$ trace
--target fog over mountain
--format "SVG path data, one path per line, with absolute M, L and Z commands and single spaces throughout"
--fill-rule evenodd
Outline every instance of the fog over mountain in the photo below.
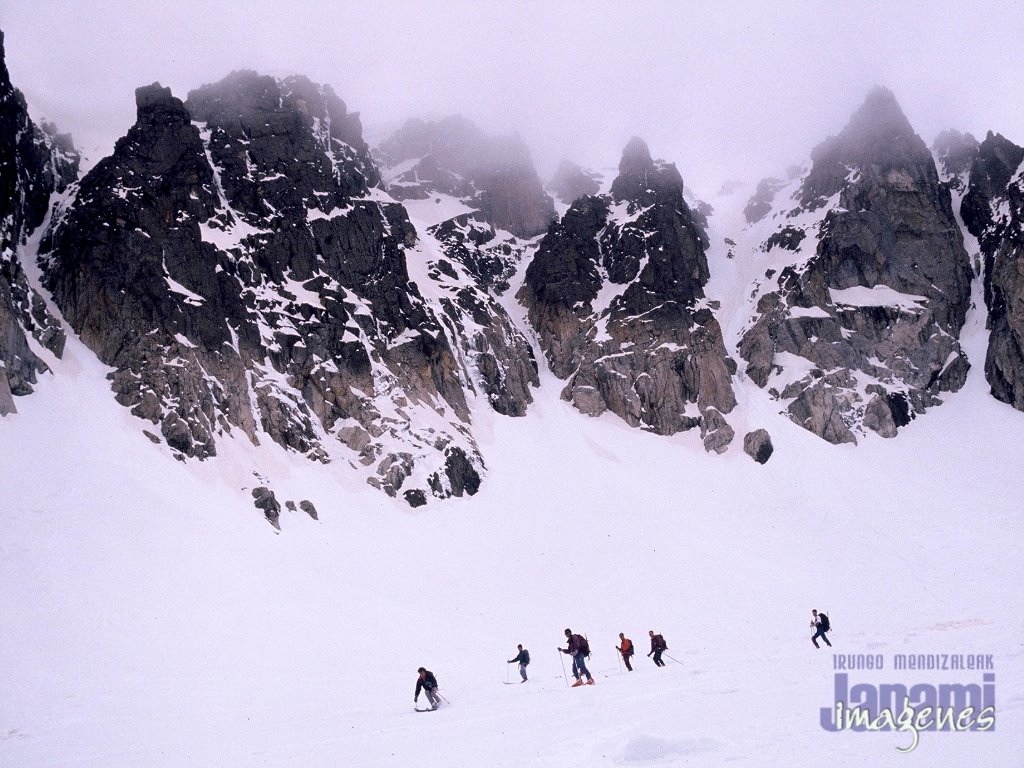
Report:
M 518 131 L 532 152 L 542 178 L 548 179 L 564 156 L 593 168 L 607 164 L 634 134 L 643 136 L 656 154 L 677 162 L 688 185 L 708 196 L 730 178 L 757 179 L 805 159 L 806 150 L 843 123 L 873 84 L 885 85 L 895 93 L 912 124 L 929 145 L 941 129 L 954 128 L 980 136 L 991 128 L 1020 143 L 1024 134 L 1024 115 L 1018 94 L 1024 6 L 1013 2 L 990 3 L 983 12 L 970 4 L 947 2 L 867 2 L 840 8 L 808 2 L 711 4 L 641 3 L 346 3 L 290 2 L 284 5 L 247 2 L 149 4 L 12 0 L 0 9 L 12 76 L 37 119 L 49 119 L 74 136 L 88 166 L 110 153 L 114 142 L 135 121 L 134 87 L 158 81 L 180 95 L 242 67 L 278 77 L 300 74 L 331 86 L 362 119 L 372 146 L 411 116 L 436 119 L 460 112 L 495 134 Z

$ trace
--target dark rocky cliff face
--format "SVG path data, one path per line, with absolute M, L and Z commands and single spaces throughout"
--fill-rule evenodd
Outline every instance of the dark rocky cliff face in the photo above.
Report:
M 359 122 L 330 89 L 296 77 L 279 82 L 247 71 L 192 92 L 185 104 L 157 84 L 137 90 L 138 120 L 114 151 L 82 180 L 80 191 L 53 226 L 44 245 L 46 283 L 69 323 L 114 372 L 111 382 L 119 402 L 158 427 L 167 444 L 184 457 L 211 457 L 221 436 L 240 432 L 256 443 L 267 438 L 322 462 L 337 458 L 368 468 L 368 481 L 390 493 L 446 496 L 475 490 L 483 464 L 467 427 L 468 409 L 453 349 L 407 273 L 406 254 L 417 238 L 403 208 L 375 188 L 380 179 L 360 135 Z
M 23 95 L 11 84 L 4 57 L 3 34 L 0 30 L 0 416 L 16 411 L 14 397 L 31 394 L 38 375 L 49 369 L 33 348 L 34 343 L 60 357 L 65 343 L 64 332 L 58 320 L 50 314 L 42 298 L 30 285 L 18 256 L 18 249 L 43 222 L 48 211 L 52 193 L 62 192 L 77 178 L 79 158 L 68 135 L 58 135 L 52 125 L 37 126 L 30 118 Z
M 700 426 L 707 450 L 724 451 L 734 433 L 723 417 L 736 404 L 729 377 L 736 368 L 726 352 L 713 307 L 704 298 L 703 287 L 709 276 L 705 251 L 707 238 L 684 200 L 681 176 L 673 164 L 653 161 L 645 144 L 636 138 L 626 146 L 610 195 L 580 197 L 542 239 L 519 294 L 554 374 L 568 381 L 561 395 L 586 414 L 597 415 L 608 409 L 630 423 L 666 435 Z
M 894 436 L 898 427 L 940 400 L 939 392 L 959 390 L 970 366 L 957 341 L 969 303 L 972 273 L 952 209 L 949 189 L 941 183 L 930 152 L 911 127 L 889 90 L 877 89 L 870 94 L 842 133 L 814 148 L 812 166 L 794 195 L 795 207 L 778 215 L 783 222 L 763 247 L 766 252 L 777 245 L 794 251 L 794 261 L 757 287 L 755 313 L 740 343 L 740 356 L 747 361 L 746 374 L 786 404 L 791 419 L 831 442 L 856 442 L 855 433 L 866 427 L 884 436 Z
M 989 313 L 987 325 L 991 333 L 985 363 L 985 373 L 994 397 L 1024 411 L 1024 149 L 1001 136 L 990 132 L 980 145 L 971 165 L 969 187 L 961 206 L 962 216 L 970 232 L 977 237 L 985 262 L 985 298 Z
M 545 193 L 526 147 L 518 137 L 494 137 L 486 135 L 469 120 L 456 116 L 434 123 L 411 119 L 397 132 L 382 143 L 377 151 L 383 165 L 390 168 L 403 167 L 387 184 L 388 191 L 398 199 L 422 199 L 437 191 L 467 199 L 467 203 L 480 211 L 483 218 L 494 227 L 508 231 L 517 237 L 529 238 L 544 232 L 555 216 L 552 200 Z

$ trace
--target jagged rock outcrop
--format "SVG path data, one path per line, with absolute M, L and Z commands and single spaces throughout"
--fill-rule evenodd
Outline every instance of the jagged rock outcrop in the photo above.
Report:
M 69 323 L 102 361 L 115 369 L 111 379 L 117 399 L 139 417 L 158 425 L 163 439 L 180 455 L 201 458 L 214 455 L 219 437 L 240 432 L 256 443 L 266 438 L 321 462 L 338 458 L 368 473 L 367 481 L 394 496 L 413 485 L 439 496 L 472 492 L 464 467 L 451 465 L 452 450 L 458 449 L 473 469 L 484 465 L 468 429 L 468 408 L 459 364 L 442 326 L 409 278 L 406 256 L 418 239 L 404 209 L 379 189 L 379 174 L 362 139 L 358 119 L 330 89 L 298 76 L 279 81 L 251 72 L 240 72 L 192 92 L 184 103 L 158 84 L 137 89 L 138 120 L 113 151 L 82 180 L 78 193 L 52 226 L 45 241 L 45 281 Z
M 0 417 L 16 411 L 14 397 L 31 393 L 39 375 L 49 368 L 36 352 L 44 348 L 60 358 L 65 342 L 64 332 L 58 320 L 49 312 L 43 299 L 30 284 L 18 255 L 18 249 L 43 222 L 48 211 L 52 193 L 62 192 L 77 178 L 79 159 L 69 136 L 58 134 L 51 124 L 36 125 L 30 117 L 24 97 L 11 83 L 5 61 L 3 32 L 0 30 Z
M 562 395 L 583 412 L 595 416 L 609 409 L 631 424 L 666 435 L 700 426 L 706 449 L 723 451 L 732 437 L 732 430 L 723 417 L 736 405 L 730 378 L 735 368 L 724 347 L 721 330 L 702 289 L 709 276 L 705 249 L 707 240 L 684 199 L 682 178 L 673 164 L 653 160 L 645 143 L 635 138 L 625 148 L 610 194 L 578 198 L 558 223 L 553 225 L 540 243 L 517 298 L 524 303 L 552 371 L 567 382 Z
M 398 199 L 425 199 L 433 193 L 441 192 L 467 200 L 471 207 L 478 209 L 486 221 L 497 228 L 507 230 L 517 237 L 529 238 L 544 232 L 555 216 L 552 200 L 544 191 L 532 162 L 529 151 L 519 137 L 494 137 L 486 135 L 470 121 L 457 115 L 438 122 L 409 121 L 376 149 L 380 160 L 388 170 L 387 190 Z
M 1000 135 L 989 132 L 972 161 L 969 186 L 961 206 L 961 214 L 968 229 L 978 240 L 985 262 L 985 298 L 988 311 L 989 344 L 986 356 L 985 371 L 993 396 L 1019 410 L 1024 410 L 1024 149 Z
M 547 189 L 553 193 L 561 202 L 568 205 L 580 197 L 599 194 L 601 175 L 583 168 L 577 164 L 568 160 L 563 160 L 547 185 Z
M 751 379 L 785 404 L 790 418 L 832 443 L 853 442 L 865 428 L 887 437 L 930 406 L 940 403 L 940 392 L 960 389 L 970 366 L 957 341 L 969 303 L 972 272 L 952 208 L 949 188 L 941 183 L 931 153 L 911 127 L 891 92 L 880 88 L 871 92 L 843 132 L 814 148 L 810 171 L 795 185 L 786 206 L 765 222 L 775 229 L 761 248 L 777 259 L 753 293 L 754 314 L 741 339 L 739 350 Z

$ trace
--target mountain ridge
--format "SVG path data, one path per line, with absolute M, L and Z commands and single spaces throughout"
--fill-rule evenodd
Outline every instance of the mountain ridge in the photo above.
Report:
M 433 123 L 413 120 L 372 151 L 361 136 L 361 122 L 332 90 L 298 75 L 279 80 L 244 69 L 178 98 L 157 83 L 137 89 L 137 124 L 69 191 L 41 238 L 42 283 L 73 330 L 109 366 L 114 397 L 159 433 L 146 432 L 180 458 L 213 458 L 218 441 L 237 432 L 256 445 L 267 439 L 319 463 L 346 465 L 371 485 L 412 504 L 477 492 L 487 475 L 473 425 L 482 407 L 508 417 L 528 417 L 544 362 L 563 383 L 561 395 L 586 416 L 612 412 L 630 425 L 665 435 L 696 429 L 706 450 L 721 454 L 733 445 L 737 384 L 749 376 L 783 415 L 831 443 L 856 442 L 870 431 L 888 438 L 963 385 L 970 363 L 957 342 L 975 278 L 952 207 L 963 198 L 964 221 L 981 237 L 993 327 L 999 328 L 985 368 L 998 397 L 1021 409 L 1018 319 L 1003 310 L 1022 289 L 1006 276 L 1017 259 L 1017 218 L 984 219 L 1017 199 L 1015 168 L 985 183 L 984 157 L 1016 156 L 1009 141 L 990 135 L 977 151 L 963 136 L 933 157 L 887 89 L 874 88 L 841 132 L 815 147 L 807 172 L 765 185 L 742 233 L 749 252 L 732 242 L 726 258 L 769 267 L 744 290 L 742 336 L 726 338 L 720 300 L 704 291 L 724 262 L 709 263 L 708 206 L 690 207 L 677 166 L 654 158 L 641 138 L 628 142 L 607 192 L 593 194 L 598 175 L 568 164 L 562 169 L 583 191 L 558 218 L 519 137 L 491 137 L 460 116 Z M 7 394 L 0 392 L 0 407 L 9 412 L 37 366 L 12 330 L 4 347 Z M 23 336 L 31 314 L 9 297 L 0 306 Z M 4 258 L 12 275 L 22 258 L 8 245 Z M 771 423 L 754 431 L 770 444 Z M 49 157 L 65 157 L 52 138 Z

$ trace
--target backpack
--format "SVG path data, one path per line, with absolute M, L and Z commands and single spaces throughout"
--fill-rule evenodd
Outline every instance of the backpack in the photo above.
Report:
M 821 622 L 821 630 L 824 632 L 830 631 L 831 627 L 829 617 L 823 613 L 819 613 L 818 615 Z
M 633 656 L 635 652 L 635 648 L 634 645 L 630 639 L 629 642 L 629 646 L 627 650 L 627 656 Z
M 527 666 L 530 662 L 530 658 L 528 650 L 524 649 L 522 653 L 522 664 Z
M 584 655 L 585 657 L 589 658 L 590 654 L 590 650 L 588 641 L 584 636 L 580 635 L 576 635 L 578 646 L 578 651 Z

